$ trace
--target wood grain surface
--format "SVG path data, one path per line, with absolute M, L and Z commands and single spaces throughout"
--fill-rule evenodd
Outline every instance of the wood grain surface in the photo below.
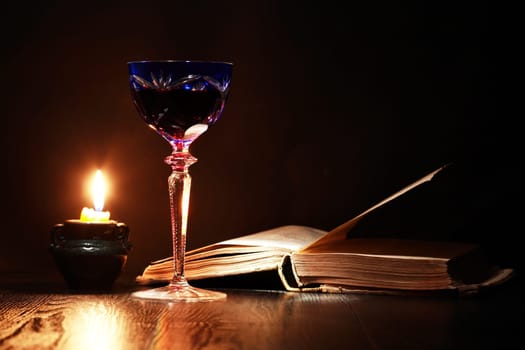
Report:
M 108 292 L 70 292 L 59 283 L 40 283 L 14 279 L 0 284 L 0 349 L 247 349 L 456 349 L 478 349 L 496 343 L 500 345 L 512 340 L 513 329 L 517 330 L 520 313 L 517 307 L 517 294 L 508 292 L 473 298 L 427 297 L 272 292 L 253 290 L 226 290 L 228 297 L 225 301 L 196 303 L 168 303 L 144 301 L 130 297 L 130 292 L 137 287 L 127 285 Z

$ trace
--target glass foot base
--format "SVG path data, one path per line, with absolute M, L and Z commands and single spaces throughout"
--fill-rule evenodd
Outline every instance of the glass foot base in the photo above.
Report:
M 165 286 L 136 292 L 132 293 L 132 297 L 151 300 L 170 302 L 204 302 L 225 299 L 227 295 L 225 293 L 214 291 L 193 287 L 185 283 L 181 285 L 172 284 Z

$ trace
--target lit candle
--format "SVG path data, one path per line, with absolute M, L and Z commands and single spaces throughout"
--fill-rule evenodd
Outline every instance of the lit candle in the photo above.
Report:
M 62 223 L 54 225 L 51 230 L 51 237 L 50 250 L 58 267 L 70 289 L 87 290 L 106 290 L 110 289 L 126 264 L 128 253 L 132 247 L 128 239 L 129 233 L 129 228 L 125 223 L 110 219 L 110 211 L 104 211 L 104 197 L 107 193 L 102 173 L 99 169 L 95 175 L 94 180 L 89 185 L 93 198 L 94 208 L 83 207 L 79 219 L 72 219 L 66 220 Z
M 110 211 L 103 211 L 104 205 L 104 199 L 106 187 L 101 171 L 97 170 L 94 180 L 91 187 L 93 196 L 94 208 L 90 208 L 84 207 L 81 212 L 80 219 L 81 222 L 110 222 Z

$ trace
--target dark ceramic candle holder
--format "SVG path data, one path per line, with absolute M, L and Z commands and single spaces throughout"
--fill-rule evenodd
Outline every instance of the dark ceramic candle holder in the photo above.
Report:
M 106 290 L 111 289 L 114 283 L 121 273 L 126 263 L 131 246 L 128 241 L 129 229 L 126 224 L 114 221 L 102 222 L 85 222 L 78 220 L 68 220 L 63 223 L 55 225 L 51 230 L 51 238 L 50 249 L 59 270 L 70 288 L 76 290 Z

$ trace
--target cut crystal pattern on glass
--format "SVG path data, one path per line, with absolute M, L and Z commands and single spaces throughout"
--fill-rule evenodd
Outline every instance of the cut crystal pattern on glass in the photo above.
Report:
M 139 88 L 152 89 L 172 89 L 183 88 L 186 90 L 194 90 L 200 91 L 205 90 L 209 84 L 219 91 L 224 93 L 227 89 L 229 84 L 229 80 L 220 82 L 210 76 L 190 75 L 180 78 L 173 82 L 171 75 L 166 76 L 161 74 L 157 79 L 154 73 L 151 73 L 151 79 L 147 80 L 137 75 L 131 75 L 130 78 L 132 84 L 135 89 Z

